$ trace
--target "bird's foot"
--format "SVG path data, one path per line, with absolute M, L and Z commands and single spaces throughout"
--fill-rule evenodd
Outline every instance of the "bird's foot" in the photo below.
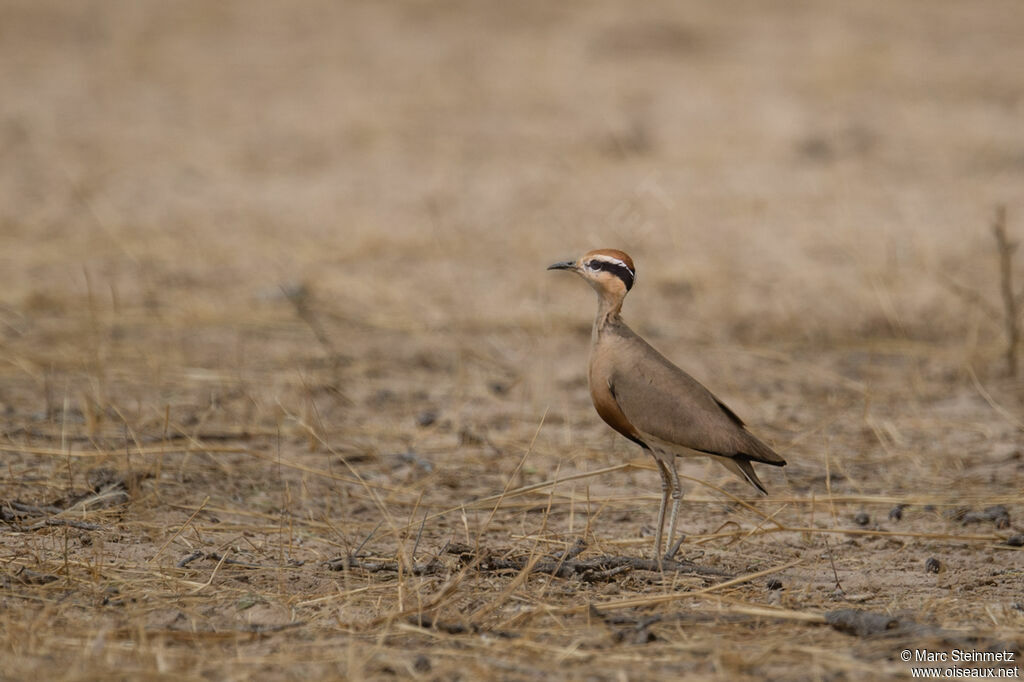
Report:
M 681 534 L 678 540 L 672 545 L 668 549 L 663 558 L 664 561 L 674 561 L 675 557 L 686 538 L 686 534 Z

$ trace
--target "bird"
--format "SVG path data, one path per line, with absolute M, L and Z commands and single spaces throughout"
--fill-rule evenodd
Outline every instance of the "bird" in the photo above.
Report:
M 598 294 L 598 310 L 593 324 L 588 373 L 590 395 L 598 415 L 613 429 L 654 457 L 662 482 L 662 497 L 658 515 L 654 554 L 660 561 L 664 525 L 668 503 L 672 499 L 666 559 L 671 559 L 677 548 L 669 549 L 674 538 L 682 491 L 675 463 L 677 456 L 708 456 L 764 494 L 768 494 L 752 465 L 752 461 L 782 467 L 787 462 L 770 447 L 748 431 L 740 417 L 693 377 L 675 365 L 628 326 L 621 317 L 622 305 L 635 280 L 636 272 L 633 261 L 627 253 L 616 249 L 597 249 L 577 259 L 554 263 L 546 269 L 571 271 L 583 278 Z

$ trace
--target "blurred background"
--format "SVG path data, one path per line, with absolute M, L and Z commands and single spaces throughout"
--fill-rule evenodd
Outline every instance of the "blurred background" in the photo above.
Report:
M 629 323 L 779 442 L 794 442 L 856 403 L 886 419 L 910 401 L 964 391 L 986 411 L 965 369 L 996 380 L 1005 373 L 999 261 L 990 227 L 998 206 L 1005 206 L 1010 236 L 1024 230 L 1024 38 L 1024 13 L 1017 2 L 706 3 L 388 2 L 9 2 L 0 9 L 0 322 L 7 350 L 0 404 L 16 426 L 71 409 L 91 434 L 133 419 L 140 430 L 219 417 L 225 429 L 249 431 L 317 410 L 321 431 L 379 452 L 422 441 L 424 423 L 461 433 L 521 422 L 526 438 L 543 414 L 566 425 L 555 441 L 618 443 L 589 410 L 584 369 L 594 295 L 578 281 L 544 267 L 601 246 L 625 249 L 637 262 L 638 280 L 624 310 Z M 1018 409 L 1024 389 L 1015 381 L 997 398 Z
M 990 225 L 996 204 L 1008 206 L 1010 228 L 1024 233 L 1024 75 L 1024 14 L 1015 0 L 828 3 L 789 2 L 512 2 L 75 2 L 7 1 L 0 10 L 0 298 L 7 318 L 81 305 L 91 278 L 95 302 L 230 315 L 264 305 L 282 283 L 302 284 L 339 315 L 413 331 L 474 325 L 583 324 L 590 294 L 543 272 L 544 265 L 600 246 L 626 249 L 638 263 L 638 284 L 626 310 L 630 320 L 689 340 L 808 341 L 883 335 L 956 343 L 987 322 L 978 307 L 949 294 L 947 277 L 1000 301 Z

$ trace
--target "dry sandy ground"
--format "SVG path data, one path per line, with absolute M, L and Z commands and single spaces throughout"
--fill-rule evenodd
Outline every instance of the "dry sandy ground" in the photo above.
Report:
M 976 2 L 472 2 L 7 2 L 0 10 L 0 679 L 21 679 L 861 679 L 909 676 L 902 649 L 1018 651 L 1024 646 L 1023 550 L 1006 543 L 1024 530 L 1024 383 L 1005 375 L 998 268 L 990 226 L 997 204 L 1007 206 L 1009 233 L 1024 236 L 1024 12 L 1016 0 Z M 758 499 L 717 465 L 688 461 L 682 572 L 596 566 L 601 557 L 651 558 L 659 478 L 640 452 L 601 423 L 589 404 L 584 374 L 593 294 L 547 264 L 605 245 L 629 250 L 640 272 L 624 314 L 652 343 L 711 387 L 790 462 L 762 474 L 771 496 Z M 860 609 L 883 618 L 870 632 L 828 624 L 841 609 Z M 597 567 L 567 576 L 551 557 L 580 541 L 587 547 L 566 565 Z

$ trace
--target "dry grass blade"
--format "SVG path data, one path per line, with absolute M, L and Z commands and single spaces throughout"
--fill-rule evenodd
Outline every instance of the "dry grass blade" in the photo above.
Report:
M 746 583 L 761 577 L 778 573 L 789 569 L 804 563 L 804 559 L 798 559 L 782 565 L 744 575 L 704 588 L 690 592 L 664 594 L 616 600 L 592 604 L 593 608 L 600 612 L 605 612 L 635 608 L 654 606 L 697 597 Z M 575 607 L 568 610 L 563 610 L 562 613 L 578 612 L 582 609 L 590 607 Z
M 1008 375 L 1015 378 L 1018 373 L 1018 349 L 1021 337 L 1020 324 L 1019 298 L 1014 289 L 1012 278 L 1013 272 L 1013 255 L 1018 246 L 1008 238 L 1006 228 L 1006 205 L 1000 205 L 997 209 L 992 228 L 996 241 L 999 260 L 1000 282 L 1000 290 L 1004 307 L 1003 316 L 1006 338 L 1006 347 L 1005 354 Z
M 731 604 L 704 608 L 699 606 L 689 608 L 693 611 L 719 614 L 742 615 L 813 624 L 825 624 L 827 620 L 823 614 L 782 608 L 761 606 L 749 604 Z
M 480 539 L 493 520 L 495 514 L 503 501 L 506 497 L 512 484 L 532 451 L 546 419 L 547 415 L 547 409 L 539 421 L 533 436 L 528 446 L 513 471 L 507 478 L 504 488 L 494 501 L 494 505 L 491 510 L 477 537 L 477 547 L 479 547 Z M 552 487 L 557 484 L 557 473 L 556 475 L 555 482 Z M 479 504 L 481 501 L 477 499 L 476 503 Z M 550 498 L 549 500 L 549 510 L 550 508 Z
M 595 477 L 614 472 L 638 468 L 635 463 L 627 463 L 602 468 L 595 470 L 573 474 L 517 488 L 504 492 L 473 500 L 432 514 L 427 517 L 428 522 L 459 511 L 486 508 L 492 503 L 505 501 L 515 497 L 550 488 L 568 482 Z
M 148 563 L 152 564 L 159 558 L 167 547 L 173 542 L 193 523 L 196 518 L 203 510 L 211 497 L 206 496 L 201 504 L 179 528 L 176 532 L 162 544 L 154 555 L 149 559 Z
M 1019 429 L 1024 430 L 1024 421 L 1022 421 L 999 404 L 994 399 L 981 383 L 972 366 L 967 366 L 968 372 L 977 391 L 993 410 L 1008 421 L 1018 427 Z

